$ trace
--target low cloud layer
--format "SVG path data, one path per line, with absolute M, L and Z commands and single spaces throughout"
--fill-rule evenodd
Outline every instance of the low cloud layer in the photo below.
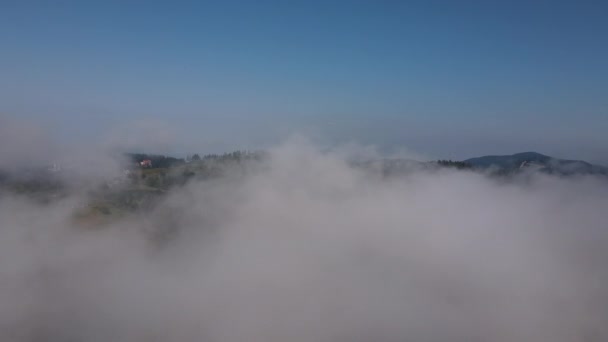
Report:
M 44 205 L 7 193 L 0 197 L 0 333 L 4 341 L 196 341 L 222 342 L 397 341 L 605 341 L 608 337 L 608 290 L 606 209 L 608 205 L 608 184 L 602 179 L 590 177 L 562 178 L 540 175 L 504 182 L 470 171 L 418 171 L 388 180 L 351 166 L 341 153 L 323 152 L 308 143 L 289 142 L 270 151 L 269 160 L 247 172 L 207 181 L 194 181 L 169 193 L 153 211 L 118 219 L 100 228 L 82 227 L 73 218 L 74 209 L 84 200 L 78 193 Z
M 18 120 L 0 114 L 0 169 L 5 170 L 14 168 L 14 166 L 27 167 L 33 166 L 40 162 L 49 163 L 58 156 L 59 150 L 53 140 L 43 128 L 36 124 L 23 120 Z

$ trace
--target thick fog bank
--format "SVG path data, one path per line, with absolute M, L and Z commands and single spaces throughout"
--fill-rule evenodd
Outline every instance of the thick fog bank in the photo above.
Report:
M 81 227 L 72 214 L 82 199 L 74 194 L 43 206 L 9 194 L 0 197 L 0 335 L 3 341 L 162 341 L 254 342 L 369 341 L 536 341 L 604 341 L 608 339 L 608 249 L 608 184 L 603 179 L 590 177 L 562 178 L 540 175 L 500 182 L 472 171 L 440 170 L 432 172 L 419 171 L 385 180 L 353 167 L 340 155 L 324 152 L 306 144 L 290 143 L 272 150 L 266 165 L 245 176 L 196 181 L 170 192 L 152 212 L 121 218 L 104 227 Z

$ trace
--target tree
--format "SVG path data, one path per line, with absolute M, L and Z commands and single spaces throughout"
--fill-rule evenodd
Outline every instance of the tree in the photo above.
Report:
M 194 154 L 191 159 L 193 161 L 200 161 L 201 159 L 201 158 L 198 154 Z

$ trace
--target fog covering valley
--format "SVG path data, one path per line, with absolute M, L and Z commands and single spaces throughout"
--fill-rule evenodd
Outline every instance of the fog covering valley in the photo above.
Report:
M 605 341 L 608 337 L 607 230 L 608 184 L 605 177 L 590 175 L 563 176 L 524 171 L 506 177 L 456 164 L 387 161 L 400 172 L 389 173 L 371 149 L 353 147 L 325 150 L 305 139 L 293 138 L 263 152 L 211 156 L 163 170 L 139 168 L 129 158 L 69 151 L 73 166 L 41 176 L 26 161 L 36 158 L 30 144 L 18 144 L 10 134 L 2 134 L 4 177 L 0 198 L 0 331 L 3 341 L 265 341 Z

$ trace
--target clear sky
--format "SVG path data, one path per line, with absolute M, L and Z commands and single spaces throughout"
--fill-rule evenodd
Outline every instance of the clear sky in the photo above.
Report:
M 262 147 L 297 132 L 329 144 L 350 142 L 390 149 L 408 148 L 433 157 L 452 158 L 533 150 L 559 156 L 608 163 L 608 1 L 241 1 L 52 1 L 0 0 L 0 114 L 40 120 L 71 142 L 94 141 L 111 129 L 114 139 L 134 124 L 168 131 L 178 149 L 204 152 L 224 149 Z

